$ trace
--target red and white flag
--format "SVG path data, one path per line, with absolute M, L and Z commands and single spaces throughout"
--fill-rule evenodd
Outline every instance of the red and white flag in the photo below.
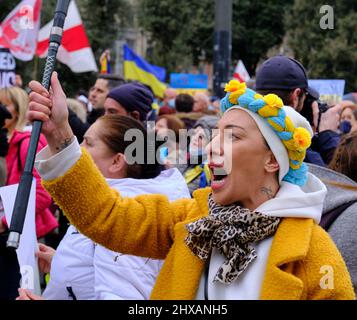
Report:
M 251 79 L 242 61 L 240 60 L 239 60 L 234 72 L 233 77 L 235 79 L 236 79 L 241 82 L 246 82 L 250 80 Z
M 25 61 L 32 60 L 36 50 L 40 19 L 40 15 L 42 0 L 23 0 L 15 7 L 0 25 L 0 47 L 8 48 L 16 58 Z
M 62 38 L 62 43 L 58 51 L 57 58 L 59 61 L 65 64 L 74 72 L 79 73 L 81 72 L 98 71 L 93 52 L 90 46 L 78 9 L 74 0 L 71 0 L 64 26 L 64 30 Z M 47 55 L 49 44 L 49 39 L 51 28 L 53 24 L 53 20 L 52 20 L 42 28 L 39 33 L 37 50 L 36 54 L 41 57 L 45 57 Z

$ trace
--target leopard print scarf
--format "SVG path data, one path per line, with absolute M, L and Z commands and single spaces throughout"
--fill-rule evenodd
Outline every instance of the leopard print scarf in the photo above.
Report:
M 209 258 L 212 248 L 215 247 L 226 259 L 215 276 L 214 281 L 218 281 L 225 284 L 230 284 L 240 276 L 248 266 L 257 256 L 256 252 L 251 243 L 262 240 L 275 233 L 280 222 L 280 218 L 268 216 L 258 212 L 251 211 L 236 204 L 228 206 L 222 206 L 215 203 L 211 194 L 209 197 L 209 215 L 194 222 L 187 225 L 188 235 L 185 240 L 186 244 L 195 255 L 205 262 Z

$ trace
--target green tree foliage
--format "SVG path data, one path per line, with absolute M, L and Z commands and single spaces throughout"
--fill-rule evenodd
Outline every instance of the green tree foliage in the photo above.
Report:
M 288 38 L 289 44 L 294 51 L 296 58 L 302 62 L 308 71 L 310 78 L 333 78 L 346 80 L 346 92 L 357 90 L 357 80 L 356 76 L 357 70 L 357 2 L 354 0 L 337 0 L 329 1 L 328 4 L 333 8 L 334 16 L 334 29 L 322 29 L 320 26 L 320 21 L 324 14 L 320 13 L 321 6 L 326 4 L 326 1 L 318 0 L 296 0 L 294 5 L 291 10 L 286 16 L 286 27 L 289 32 Z
M 1 0 L 0 3 L 0 22 L 9 14 L 14 7 L 14 1 L 12 0 Z
M 165 67 L 171 71 L 175 70 L 179 71 L 191 66 L 193 61 L 197 63 L 204 50 L 210 59 L 212 55 L 214 18 L 214 1 L 209 0 L 193 1 L 177 1 L 171 0 L 165 1 L 145 0 L 141 0 L 140 3 L 139 17 L 141 25 L 146 31 L 150 32 L 152 41 L 152 47 L 148 54 L 148 58 L 151 62 Z
M 150 32 L 154 42 L 150 58 L 155 63 L 166 67 L 171 71 L 182 69 L 182 64 L 189 66 L 198 62 L 203 53 L 207 61 L 212 62 L 214 39 L 214 0 L 184 1 L 168 0 L 164 1 L 150 0 L 141 0 L 140 20 L 144 29 Z M 268 49 L 280 43 L 285 33 L 284 28 L 284 13 L 292 4 L 294 0 L 268 0 L 264 1 L 254 0 L 233 0 L 232 60 L 242 59 L 250 73 L 254 73 L 256 66 L 260 59 L 264 58 Z
M 125 0 L 77 0 L 77 3 L 80 9 L 82 15 L 82 19 L 85 25 L 87 34 L 96 57 L 99 58 L 100 55 L 104 50 L 113 46 L 113 42 L 117 39 L 120 32 L 132 21 L 132 12 L 129 3 Z
M 281 43 L 285 34 L 284 21 L 284 14 L 293 4 L 294 0 L 233 0 L 233 24 L 232 47 L 232 60 L 242 59 L 250 74 L 254 74 L 259 61 L 267 58 L 266 54 L 269 49 Z

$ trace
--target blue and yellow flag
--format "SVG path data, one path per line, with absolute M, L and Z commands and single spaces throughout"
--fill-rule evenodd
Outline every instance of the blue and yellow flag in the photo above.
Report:
M 103 58 L 100 62 L 101 62 L 101 69 L 100 73 L 103 74 L 110 74 L 111 72 L 110 62 L 110 58 L 109 54 L 106 53 Z
M 139 56 L 131 49 L 126 45 L 124 45 L 124 78 L 128 80 L 135 80 L 149 86 L 152 90 L 156 96 L 162 98 L 167 87 L 165 83 L 166 71 L 164 68 L 149 64 L 148 62 Z

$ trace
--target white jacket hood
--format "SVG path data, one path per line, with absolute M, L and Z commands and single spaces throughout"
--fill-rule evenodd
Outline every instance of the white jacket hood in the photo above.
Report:
M 112 299 L 120 297 L 120 292 L 126 297 L 134 297 L 139 300 L 140 295 L 135 291 L 123 293 L 122 286 L 134 283 L 142 292 L 151 292 L 153 283 L 147 279 L 155 279 L 160 269 L 162 263 L 158 260 L 143 263 L 140 258 L 126 255 L 121 258 L 120 262 L 113 262 L 113 258 L 119 254 L 92 243 L 94 242 L 78 232 L 74 226 L 70 225 L 65 236 L 62 240 L 52 261 L 51 270 L 51 279 L 43 295 L 46 299 L 65 300 L 71 299 L 66 288 L 71 287 L 78 300 L 98 299 L 99 288 L 107 294 L 101 293 L 100 298 L 105 300 L 109 297 Z M 190 194 L 185 181 L 180 172 L 176 168 L 163 171 L 158 177 L 151 179 L 105 179 L 112 188 L 118 189 L 123 196 L 133 197 L 141 194 L 158 193 L 167 195 L 171 201 L 181 198 L 190 198 Z M 126 276 L 126 283 L 123 279 L 119 280 L 115 277 L 116 272 L 125 272 Z M 107 264 L 102 273 L 93 267 L 98 264 L 98 256 L 102 267 Z M 134 266 L 140 266 L 140 273 L 138 273 Z M 105 282 L 99 282 L 103 277 Z M 114 277 L 109 282 L 110 277 Z
M 175 168 L 161 171 L 160 175 L 155 178 L 149 179 L 134 179 L 130 178 L 120 179 L 105 179 L 111 187 L 119 190 L 122 195 L 128 197 L 133 197 L 142 194 L 162 194 L 167 195 L 170 201 L 182 198 L 190 198 L 190 194 L 186 183 L 181 173 Z
M 317 224 L 320 222 L 322 214 L 324 200 L 327 193 L 327 188 L 317 177 L 310 173 L 308 173 L 308 179 L 305 185 L 302 187 L 292 184 L 288 182 L 282 181 L 280 188 L 275 198 L 268 201 L 259 206 L 255 211 L 261 212 L 267 215 L 285 218 L 289 217 L 292 218 L 313 218 Z

